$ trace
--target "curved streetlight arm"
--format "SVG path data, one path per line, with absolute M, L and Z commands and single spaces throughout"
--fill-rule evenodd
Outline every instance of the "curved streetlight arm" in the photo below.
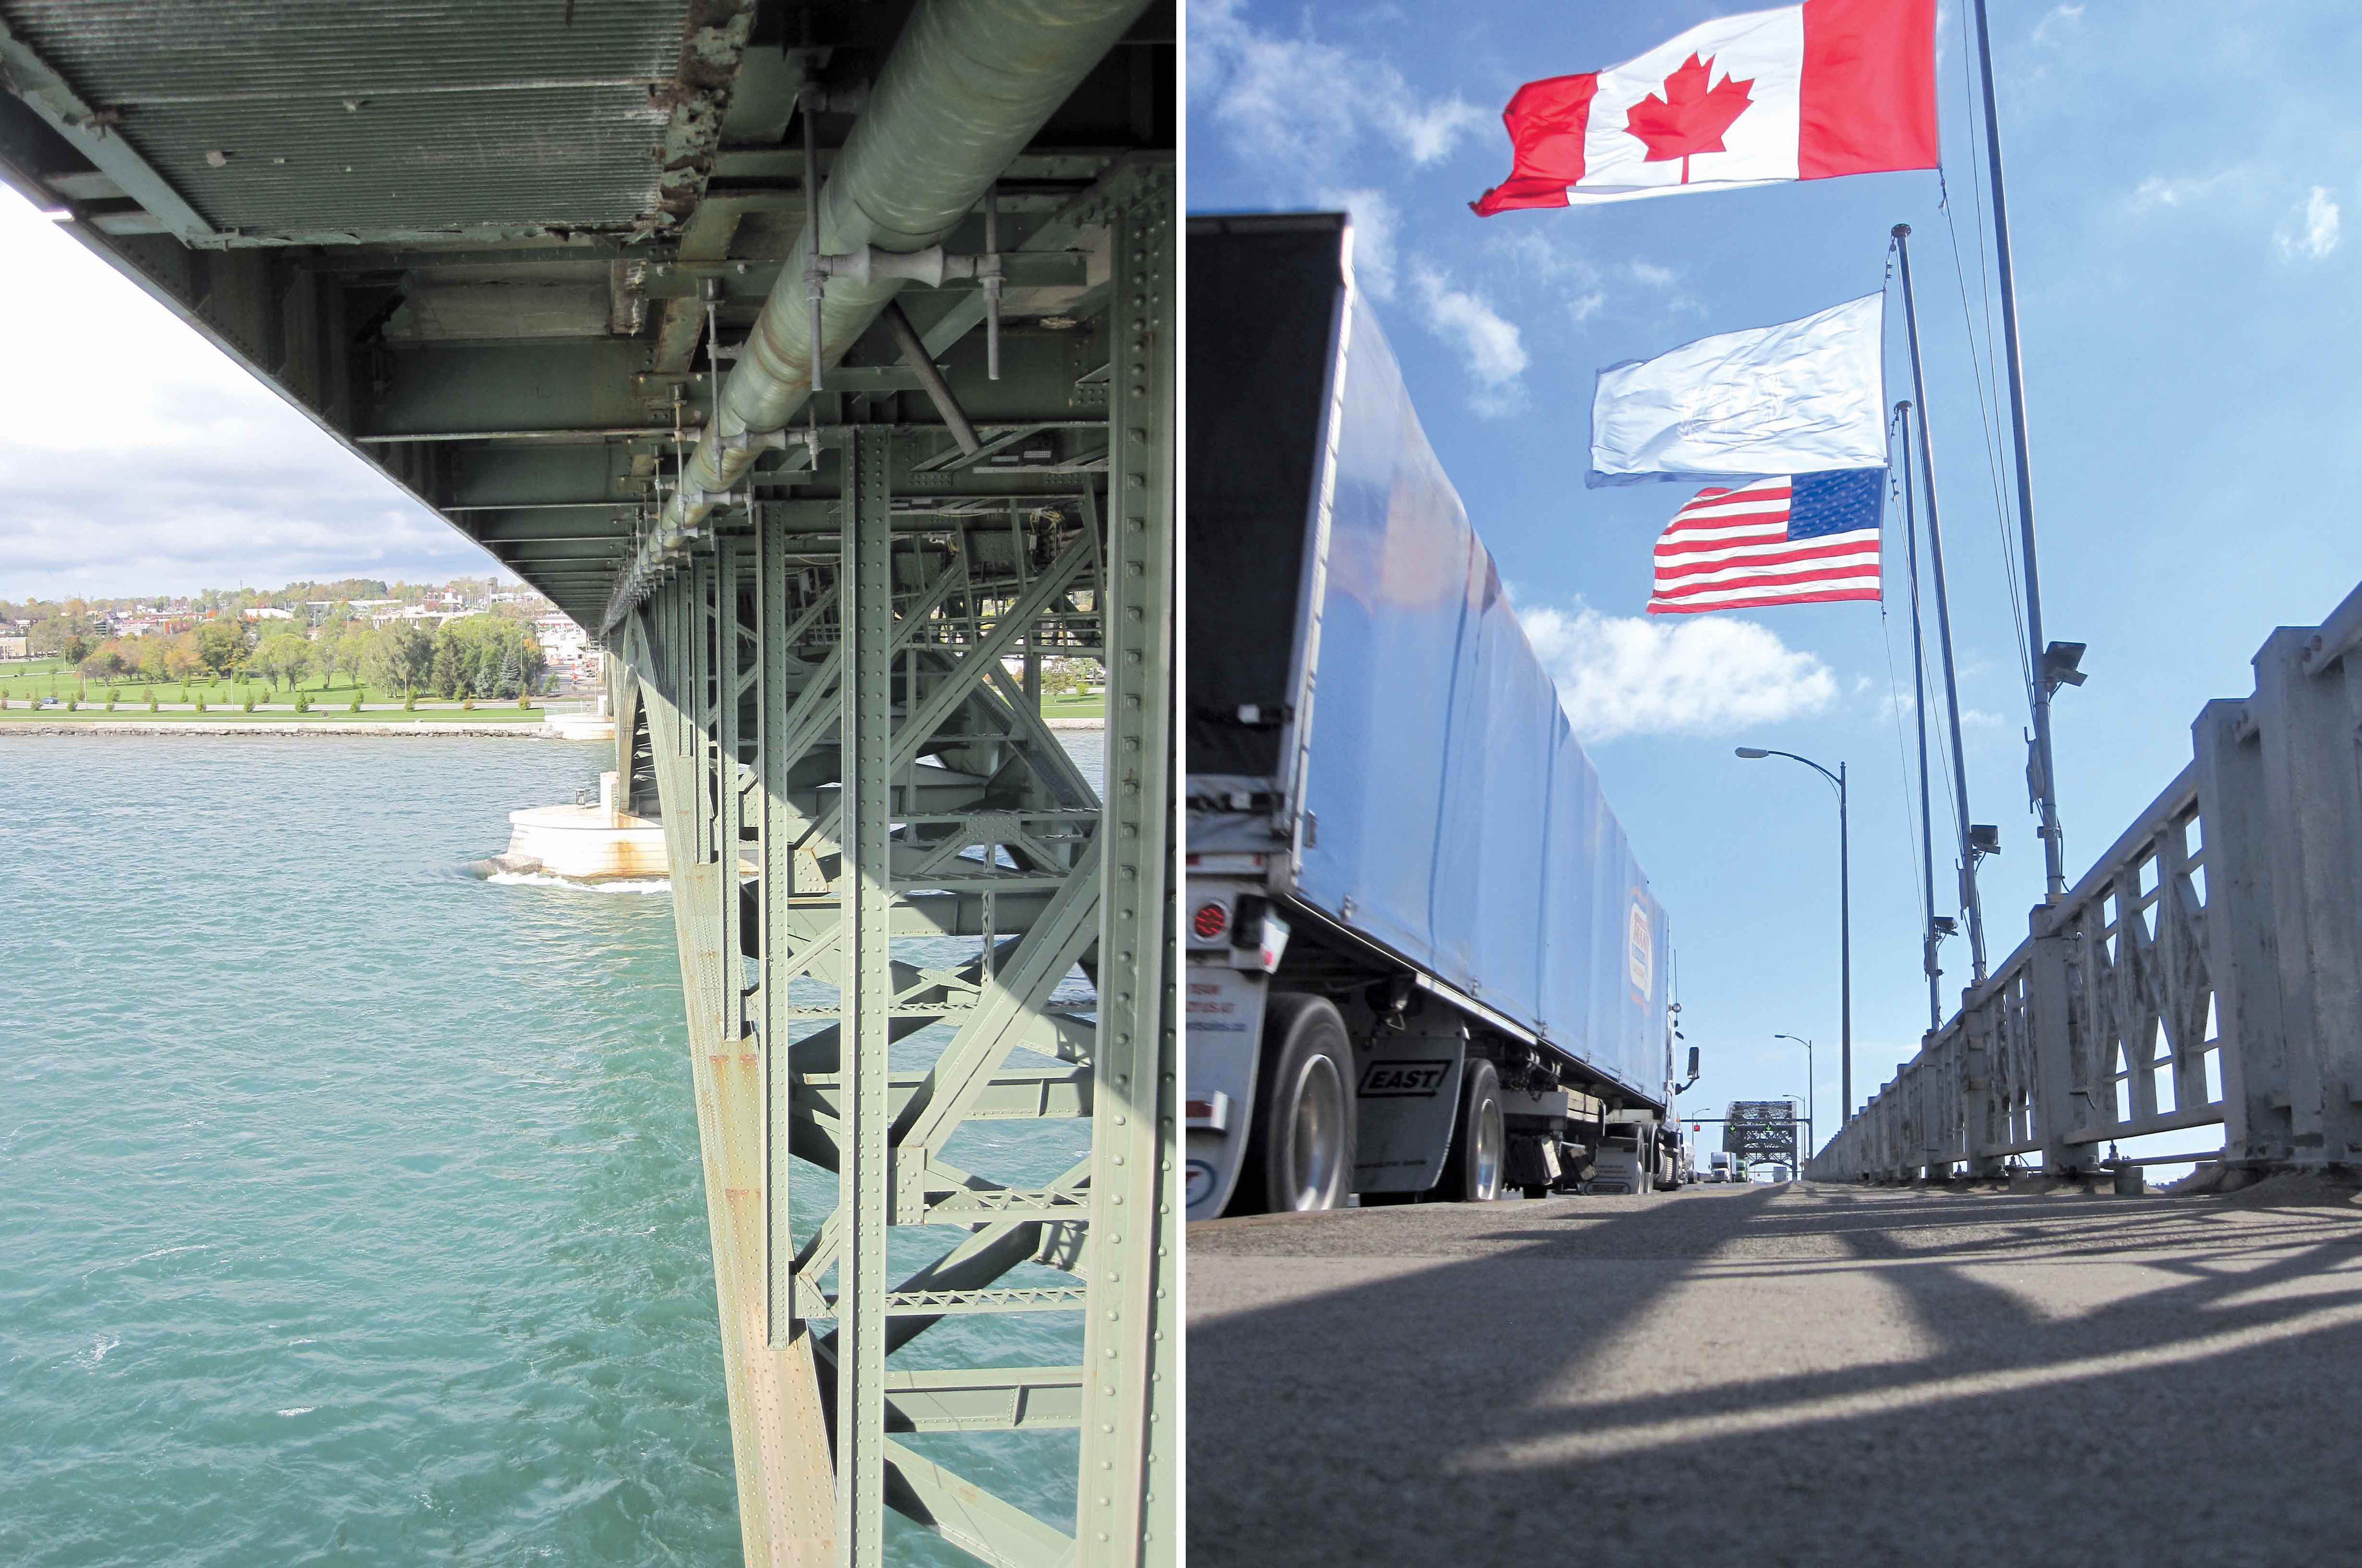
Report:
M 1841 1051 L 1841 1094 L 1844 1101 L 1840 1127 L 1850 1121 L 1852 1108 L 1851 1076 L 1849 860 L 1848 818 L 1848 793 L 1843 762 L 1836 774 L 1807 757 L 1787 751 L 1742 745 L 1735 748 L 1737 756 L 1745 760 L 1778 756 L 1799 762 L 1821 775 L 1836 790 L 1839 815 Z M 1809 1058 L 1812 1048 L 1810 1042 L 1805 1043 Z
M 1808 758 L 1794 753 L 1769 748 L 1738 747 L 1735 754 L 1743 758 L 1755 759 L 1769 756 L 1778 756 L 1798 761 L 1817 772 L 1843 794 L 1844 784 L 1838 775 Z

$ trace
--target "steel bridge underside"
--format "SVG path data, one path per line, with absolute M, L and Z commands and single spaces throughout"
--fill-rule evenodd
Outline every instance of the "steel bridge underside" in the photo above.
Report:
M 890 1514 L 992 1563 L 1175 1562 L 1176 1027 L 1170 1007 L 1175 267 L 1174 7 L 1134 0 L 776 5 L 769 0 L 600 0 L 382 10 L 311 0 L 0 0 L 0 177 L 419 502 L 436 511 L 603 641 L 625 788 L 667 830 L 746 1561 L 867 1564 L 905 1555 Z M 928 254 L 997 258 L 998 279 L 829 280 L 819 354 L 793 338 L 813 253 Z M 1041 712 L 1044 659 L 1097 660 L 1108 685 L 1102 783 L 1072 758 Z M 656 553 L 699 442 L 758 455 Z M 775 420 L 723 419 L 749 385 Z M 957 45 L 1006 40 L 1001 64 Z

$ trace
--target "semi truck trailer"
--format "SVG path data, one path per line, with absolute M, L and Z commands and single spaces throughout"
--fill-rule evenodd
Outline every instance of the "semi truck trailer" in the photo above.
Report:
M 1667 922 L 1454 489 L 1429 445 L 1374 308 L 1354 285 L 1350 224 L 1340 215 L 1192 216 L 1188 232 L 1187 740 L 1186 884 L 1187 1190 L 1188 1217 L 1543 1193 L 1671 1188 L 1692 1169 L 1672 1111 L 1675 1093 Z

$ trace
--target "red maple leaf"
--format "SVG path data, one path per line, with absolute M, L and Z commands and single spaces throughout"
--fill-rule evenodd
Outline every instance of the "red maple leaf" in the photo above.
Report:
M 1626 129 L 1648 146 L 1644 161 L 1682 160 L 1682 183 L 1689 182 L 1689 157 L 1694 153 L 1725 151 L 1722 135 L 1752 103 L 1749 90 L 1754 79 L 1734 80 L 1727 74 L 1719 83 L 1709 86 L 1714 59 L 1694 54 L 1664 80 L 1662 99 L 1651 94 L 1628 110 Z

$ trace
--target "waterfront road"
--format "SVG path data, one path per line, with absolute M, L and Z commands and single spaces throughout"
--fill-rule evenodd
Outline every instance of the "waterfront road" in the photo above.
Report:
M 1793 1187 L 1693 1187 L 1669 1195 L 1395 1208 L 1202 1223 L 1188 1231 L 1188 1550 L 1191 1567 L 1625 1563 L 2144 1565 L 2362 1562 L 2356 1411 L 2362 1407 L 2362 1203 L 2327 1184 L 2284 1176 L 2233 1196 L 2129 1197 Z

